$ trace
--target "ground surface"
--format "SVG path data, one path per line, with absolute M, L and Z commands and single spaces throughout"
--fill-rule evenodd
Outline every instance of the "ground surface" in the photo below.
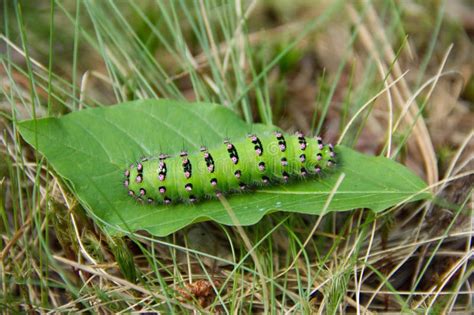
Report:
M 472 311 L 472 212 L 474 96 L 474 6 L 468 1 L 361 1 L 357 2 L 311 1 L 128 1 L 3 1 L 0 46 L 0 130 L 0 309 L 6 312 L 96 312 L 107 313 L 136 311 L 234 313 L 302 313 L 467 312 Z M 228 227 L 209 222 L 200 223 L 161 239 L 143 232 L 124 237 L 109 236 L 81 206 L 66 183 L 59 178 L 40 155 L 22 141 L 15 127 L 18 121 L 35 117 L 58 116 L 87 107 L 106 106 L 129 100 L 155 97 L 216 101 L 240 113 L 247 122 L 272 123 L 287 131 L 320 132 L 330 142 L 337 142 L 348 125 L 343 143 L 365 153 L 388 156 L 408 166 L 429 184 L 436 198 L 431 202 L 403 204 L 376 215 L 363 209 L 320 216 L 272 214 L 250 227 Z

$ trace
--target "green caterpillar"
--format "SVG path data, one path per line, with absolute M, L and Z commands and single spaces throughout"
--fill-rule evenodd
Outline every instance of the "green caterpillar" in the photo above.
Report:
M 157 157 L 145 158 L 132 164 L 125 172 L 124 186 L 128 189 L 128 194 L 138 201 L 153 204 L 170 204 L 180 202 L 192 203 L 237 191 L 244 191 L 255 186 L 286 182 L 291 178 L 297 178 L 301 179 L 313 175 L 317 175 L 326 169 L 334 166 L 336 157 L 332 144 L 323 144 L 321 137 L 306 138 L 300 131 L 291 136 L 280 132 L 276 132 L 258 136 L 253 134 L 235 143 L 225 140 L 224 144 L 208 150 L 206 147 L 201 147 L 200 151 L 189 154 L 185 152 L 173 157 L 163 154 Z

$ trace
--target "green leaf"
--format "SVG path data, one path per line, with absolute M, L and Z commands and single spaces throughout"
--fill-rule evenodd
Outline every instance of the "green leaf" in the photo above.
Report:
M 130 232 L 138 230 L 146 230 L 155 235 L 163 236 L 173 232 L 193 222 L 211 220 L 230 225 L 234 224 L 231 217 L 219 200 L 213 200 L 193 205 L 153 206 L 141 205 L 128 197 L 122 183 L 124 169 L 132 162 L 144 156 L 155 155 L 163 152 L 173 154 L 185 149 L 190 151 L 198 150 L 201 144 L 212 147 L 227 137 L 235 139 L 245 136 L 249 132 L 259 132 L 276 129 L 272 126 L 248 125 L 235 114 L 223 106 L 209 103 L 189 103 L 166 100 L 141 100 L 106 108 L 88 109 L 72 113 L 60 118 L 49 118 L 20 122 L 19 130 L 24 139 L 46 157 L 53 168 L 70 186 L 82 204 L 112 232 Z M 243 225 L 255 224 L 268 212 L 279 211 L 320 214 L 340 175 L 345 173 L 342 181 L 325 211 L 340 211 L 358 208 L 369 208 L 377 212 L 400 203 L 429 198 L 424 182 L 402 165 L 386 158 L 366 156 L 345 147 L 337 147 L 339 165 L 335 172 L 318 180 L 310 180 L 273 187 L 263 187 L 252 193 L 229 196 L 228 201 L 237 221 Z

